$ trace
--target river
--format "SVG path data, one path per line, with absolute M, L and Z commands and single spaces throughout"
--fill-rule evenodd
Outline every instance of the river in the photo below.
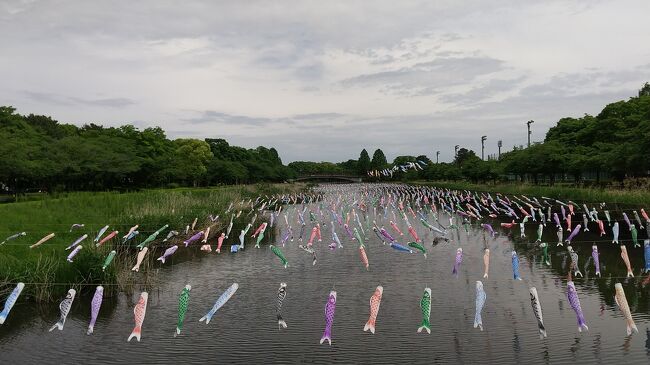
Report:
M 362 266 L 357 245 L 336 225 L 344 247 L 330 250 L 330 222 L 323 229 L 323 241 L 315 243 L 318 262 L 313 267 L 311 255 L 298 248 L 297 239 L 282 248 L 289 262 L 286 270 L 266 244 L 257 250 L 250 241 L 240 253 L 204 253 L 196 249 L 182 250 L 164 266 L 156 265 L 161 284 L 151 291 L 140 343 L 126 340 L 133 327 L 133 308 L 140 291 L 105 299 L 92 335 L 87 335 L 91 297 L 83 296 L 75 301 L 63 331 L 47 332 L 59 317 L 57 304 L 38 305 L 19 301 L 4 325 L 0 326 L 0 363 L 180 363 L 216 362 L 223 363 L 512 363 L 544 364 L 555 363 L 611 363 L 618 362 L 646 364 L 650 361 L 650 341 L 649 286 L 645 286 L 639 272 L 643 264 L 643 249 L 628 249 L 637 278 L 627 280 L 617 246 L 607 242 L 599 242 L 603 278 L 593 277 L 593 265 L 583 268 L 591 252 L 591 243 L 574 243 L 585 278 L 574 278 L 589 331 L 581 333 L 577 331 L 575 314 L 566 300 L 566 248 L 554 245 L 557 240 L 553 229 L 547 229 L 543 238 L 549 242 L 552 265 L 548 267 L 541 262 L 541 251 L 531 243 L 536 236 L 536 225 L 527 225 L 527 239 L 519 239 L 518 226 L 512 229 L 516 237 L 499 227 L 497 238 L 486 237 L 491 252 L 490 277 L 482 279 L 484 230 L 475 223 L 466 234 L 463 228 L 451 233 L 453 240 L 432 246 L 432 234 L 418 224 L 417 228 L 428 252 L 427 256 L 396 251 L 367 231 L 366 249 L 370 264 L 369 272 Z M 613 299 L 615 282 L 623 284 L 639 333 L 626 337 L 624 320 Z M 318 344 L 325 324 L 324 307 L 330 290 L 337 290 L 332 346 Z M 369 314 L 369 298 L 379 284 L 384 288 L 374 336 L 362 330 Z M 198 321 L 212 306 L 218 296 L 235 281 L 240 285 L 238 291 L 216 314 L 209 326 Z M 420 302 L 425 286 L 432 291 L 431 334 L 415 333 L 422 319 Z M 483 315 L 484 332 L 473 328 L 476 280 L 482 280 L 487 297 Z M 527 289 L 532 286 L 538 290 L 548 337 L 540 340 Z M 188 310 L 182 334 L 174 338 L 180 292 L 187 283 L 192 285 Z M 279 282 L 287 282 L 287 295 L 282 310 L 289 328 L 279 331 L 275 312 Z M 513 280 L 511 262 L 513 246 L 520 255 L 522 281 Z M 457 278 L 451 273 L 457 246 L 463 248 L 463 261 Z M 592 233 L 579 236 L 581 240 L 599 238 Z M 447 215 L 441 214 L 440 220 L 445 223 Z M 397 240 L 405 245 L 406 237 Z M 406 236 L 406 225 L 400 225 Z

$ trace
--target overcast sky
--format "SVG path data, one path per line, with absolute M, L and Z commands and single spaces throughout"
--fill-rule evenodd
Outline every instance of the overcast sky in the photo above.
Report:
M 454 144 L 480 151 L 480 136 L 487 135 L 486 154 L 497 152 L 497 140 L 502 139 L 505 150 L 526 142 L 526 121 L 533 118 L 533 141 L 543 140 L 545 132 L 562 117 L 598 113 L 605 104 L 633 96 L 650 77 L 650 1 L 524 1 L 520 0 L 462 1 L 186 1 L 29 1 L 1 0 L 0 5 L 0 105 L 13 105 L 22 114 L 47 114 L 62 122 L 80 125 L 92 122 L 113 126 L 130 123 L 139 127 L 162 126 L 170 137 L 225 138 L 233 145 L 276 147 L 285 163 L 296 160 L 341 161 L 358 157 L 361 148 L 382 148 L 389 159 L 405 154 L 426 154 L 435 161 L 435 150 L 441 150 L 440 161 L 452 160 Z

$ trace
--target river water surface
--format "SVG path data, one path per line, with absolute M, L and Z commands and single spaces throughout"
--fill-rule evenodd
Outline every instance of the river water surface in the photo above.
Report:
M 396 251 L 381 242 L 369 231 L 366 247 L 371 269 L 367 272 L 361 263 L 357 245 L 336 225 L 344 247 L 332 251 L 327 246 L 330 242 L 330 224 L 323 228 L 323 241 L 315 244 L 318 260 L 313 267 L 311 255 L 298 248 L 297 238 L 282 248 L 289 262 L 285 270 L 266 244 L 257 250 L 249 242 L 244 252 L 219 254 L 199 252 L 198 247 L 181 251 L 164 266 L 156 265 L 161 284 L 150 292 L 141 343 L 126 341 L 133 327 L 133 308 L 140 292 L 105 299 L 93 335 L 86 335 L 90 311 L 90 296 L 76 299 L 63 332 L 47 330 L 58 320 L 58 306 L 19 302 L 4 325 L 0 326 L 0 364 L 39 363 L 229 363 L 504 363 L 546 364 L 551 363 L 608 363 L 619 362 L 645 364 L 650 363 L 650 326 L 649 303 L 650 285 L 646 286 L 638 270 L 643 264 L 643 250 L 628 248 L 637 279 L 624 279 L 625 270 L 616 245 L 600 242 L 602 279 L 593 277 L 593 265 L 583 268 L 591 252 L 591 243 L 575 244 L 585 278 L 576 278 L 575 282 L 589 330 L 583 333 L 577 331 L 575 314 L 566 300 L 567 257 L 565 247 L 555 247 L 556 238 L 553 229 L 548 230 L 552 267 L 543 266 L 540 251 L 528 239 L 514 238 L 501 229 L 496 238 L 487 237 L 486 242 L 491 251 L 490 277 L 482 279 L 484 232 L 478 225 L 472 226 L 468 235 L 462 228 L 452 233 L 453 241 L 431 245 L 433 235 L 420 226 L 416 227 L 428 251 L 428 257 Z M 615 282 L 623 284 L 639 333 L 626 337 L 624 320 L 613 299 Z M 324 307 L 331 289 L 338 293 L 331 347 L 318 344 L 324 327 Z M 432 290 L 431 335 L 415 333 L 422 318 L 419 303 L 426 286 Z M 369 298 L 379 284 L 384 290 L 374 335 L 362 331 L 369 314 Z M 538 289 L 548 336 L 540 340 L 527 291 L 532 285 Z M 218 296 L 235 281 L 240 288 L 229 302 L 217 312 L 209 326 L 198 321 L 212 306 Z M 175 338 L 179 293 L 187 283 L 193 285 L 183 333 Z M 484 331 L 473 328 L 476 280 L 483 280 L 487 298 L 483 314 Z M 277 293 L 280 281 L 288 284 L 282 313 L 289 327 L 279 332 L 275 313 Z M 512 280 L 511 252 L 514 247 L 520 255 L 522 281 Z M 458 277 L 451 273 L 457 246 L 463 248 L 464 256 Z M 535 225 L 528 225 L 527 236 L 535 237 Z

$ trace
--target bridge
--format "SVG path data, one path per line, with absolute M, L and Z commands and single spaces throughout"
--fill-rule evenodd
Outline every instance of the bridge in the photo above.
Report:
M 289 182 L 310 181 L 344 182 L 353 183 L 361 183 L 363 179 L 359 176 L 332 174 L 320 174 L 318 175 L 303 175 L 299 176 L 295 179 L 288 180 Z

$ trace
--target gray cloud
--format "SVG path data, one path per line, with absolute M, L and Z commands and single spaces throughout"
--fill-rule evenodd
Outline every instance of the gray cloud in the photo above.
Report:
M 442 161 L 451 159 L 455 143 L 479 151 L 481 135 L 488 135 L 487 153 L 496 152 L 496 141 L 502 138 L 506 147 L 526 142 L 525 121 L 534 119 L 533 140 L 541 140 L 545 131 L 561 117 L 598 113 L 606 103 L 631 97 L 644 82 L 650 80 L 650 54 L 640 45 L 650 43 L 645 21 L 650 7 L 647 0 L 622 0 L 618 2 L 583 0 L 518 1 L 514 0 L 414 1 L 396 3 L 392 0 L 333 2 L 243 2 L 187 0 L 180 6 L 155 0 L 94 2 L 76 0 L 44 1 L 5 0 L 0 5 L 0 48 L 12 50 L 0 57 L 0 100 L 17 107 L 19 112 L 51 115 L 54 119 L 81 124 L 92 121 L 114 126 L 131 119 L 141 128 L 160 125 L 172 138 L 218 136 L 245 147 L 275 146 L 286 163 L 298 159 L 339 161 L 357 157 L 361 148 L 382 148 L 389 158 L 404 154 L 434 154 L 440 149 Z
M 191 124 L 202 124 L 209 123 L 218 124 L 235 125 L 258 126 L 266 125 L 274 121 L 268 118 L 260 118 L 238 115 L 233 115 L 211 110 L 207 110 L 200 113 L 200 116 L 192 118 L 182 119 Z
M 504 61 L 486 57 L 451 57 L 449 58 L 437 58 L 430 61 L 418 63 L 408 67 L 404 67 L 394 70 L 365 74 L 342 80 L 341 84 L 349 87 L 380 86 L 385 92 L 400 91 L 412 91 L 419 95 L 434 94 L 441 88 L 472 82 L 476 77 L 493 73 L 504 69 Z
M 133 100 L 126 98 L 114 98 L 92 99 L 86 99 L 74 97 L 69 98 L 76 103 L 80 104 L 84 104 L 92 106 L 120 107 L 123 107 L 135 104 Z
M 481 102 L 486 99 L 503 92 L 512 91 L 525 80 L 525 76 L 509 79 L 491 79 L 484 85 L 473 88 L 463 93 L 459 93 L 447 94 L 440 97 L 441 102 L 450 103 L 461 105 L 469 105 Z
M 52 93 L 25 91 L 24 94 L 29 98 L 36 101 L 49 104 L 74 105 L 83 105 L 101 107 L 109 107 L 113 108 L 129 106 L 135 104 L 135 101 L 127 98 L 111 98 L 89 99 L 77 97 L 72 97 L 54 94 Z

